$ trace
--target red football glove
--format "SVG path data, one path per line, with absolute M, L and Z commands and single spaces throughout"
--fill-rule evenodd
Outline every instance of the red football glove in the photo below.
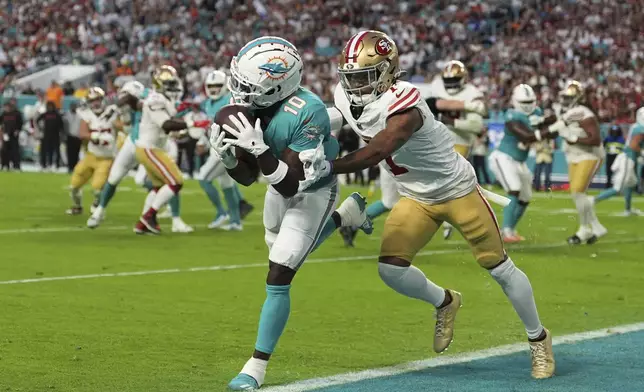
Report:
M 207 128 L 210 126 L 211 122 L 210 120 L 200 120 L 194 122 L 193 126 L 197 128 Z

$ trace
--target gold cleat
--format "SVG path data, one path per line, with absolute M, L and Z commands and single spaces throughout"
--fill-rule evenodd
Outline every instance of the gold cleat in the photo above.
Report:
M 531 374 L 533 378 L 538 379 L 550 378 L 554 375 L 555 369 L 555 363 L 552 345 L 552 337 L 550 332 L 544 328 L 547 337 L 541 341 L 533 342 L 529 342 L 532 362 L 532 370 Z
M 448 291 L 451 295 L 452 299 L 451 303 L 441 308 L 436 308 L 436 315 L 437 321 L 436 321 L 434 337 L 434 351 L 440 353 L 446 350 L 452 341 L 453 339 L 454 326 L 456 314 L 459 309 L 462 305 L 462 298 L 461 293 L 448 289 Z

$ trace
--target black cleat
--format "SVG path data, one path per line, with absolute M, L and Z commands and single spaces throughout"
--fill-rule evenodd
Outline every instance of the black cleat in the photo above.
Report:
M 244 200 L 240 200 L 239 204 L 240 216 L 241 219 L 245 219 L 246 216 L 254 209 L 253 205 Z
M 586 244 L 591 245 L 597 242 L 598 241 L 598 237 L 596 235 L 592 235 L 586 242 Z
M 350 227 L 340 227 L 339 231 L 344 241 L 345 246 L 348 247 L 354 247 L 354 240 L 357 234 L 358 230 L 355 230 Z
M 582 242 L 580 238 L 575 234 L 567 239 L 568 244 L 573 245 L 580 245 Z

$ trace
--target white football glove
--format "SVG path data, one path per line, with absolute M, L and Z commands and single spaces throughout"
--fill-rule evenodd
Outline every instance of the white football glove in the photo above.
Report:
M 476 100 L 472 101 L 464 101 L 464 107 L 465 111 L 470 112 L 477 113 L 483 116 L 487 115 L 487 110 L 484 102 L 483 102 L 479 100 Z
M 305 179 L 300 182 L 298 190 L 303 191 L 321 179 L 330 175 L 332 167 L 330 162 L 326 158 L 323 145 L 323 138 L 321 138 L 318 146 L 314 149 L 305 150 L 299 153 L 299 159 L 303 164 Z
M 232 144 L 225 141 L 225 133 L 221 131 L 221 127 L 217 124 L 213 123 L 210 129 L 210 134 L 209 141 L 211 148 L 211 152 L 220 158 L 224 166 L 228 169 L 232 169 L 237 166 L 238 162 L 235 156 Z
M 90 141 L 94 143 L 97 143 L 100 139 L 100 134 L 101 133 L 93 131 L 95 132 L 90 132 Z
M 242 113 L 238 113 L 238 118 L 231 114 L 228 119 L 234 124 L 236 129 L 226 124 L 223 125 L 223 128 L 232 135 L 236 137 L 236 139 L 224 139 L 225 142 L 243 149 L 257 157 L 269 149 L 263 139 L 263 132 L 260 123 L 260 119 L 256 119 L 254 128 Z
M 543 116 L 535 115 L 530 115 L 529 117 L 530 125 L 534 127 L 534 126 L 538 126 L 539 124 L 543 123 L 544 119 L 544 117 Z
M 98 141 L 102 144 L 107 145 L 112 144 L 114 141 L 115 140 L 113 135 L 110 133 L 100 133 L 98 137 Z

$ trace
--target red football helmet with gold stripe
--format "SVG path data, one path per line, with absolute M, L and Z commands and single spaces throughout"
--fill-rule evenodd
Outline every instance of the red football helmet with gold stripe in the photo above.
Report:
M 360 32 L 349 39 L 342 52 L 338 64 L 338 70 L 342 87 L 352 105 L 357 106 L 364 106 L 374 101 L 391 87 L 400 75 L 399 58 L 398 50 L 393 40 L 384 33 L 379 31 L 370 30 Z

